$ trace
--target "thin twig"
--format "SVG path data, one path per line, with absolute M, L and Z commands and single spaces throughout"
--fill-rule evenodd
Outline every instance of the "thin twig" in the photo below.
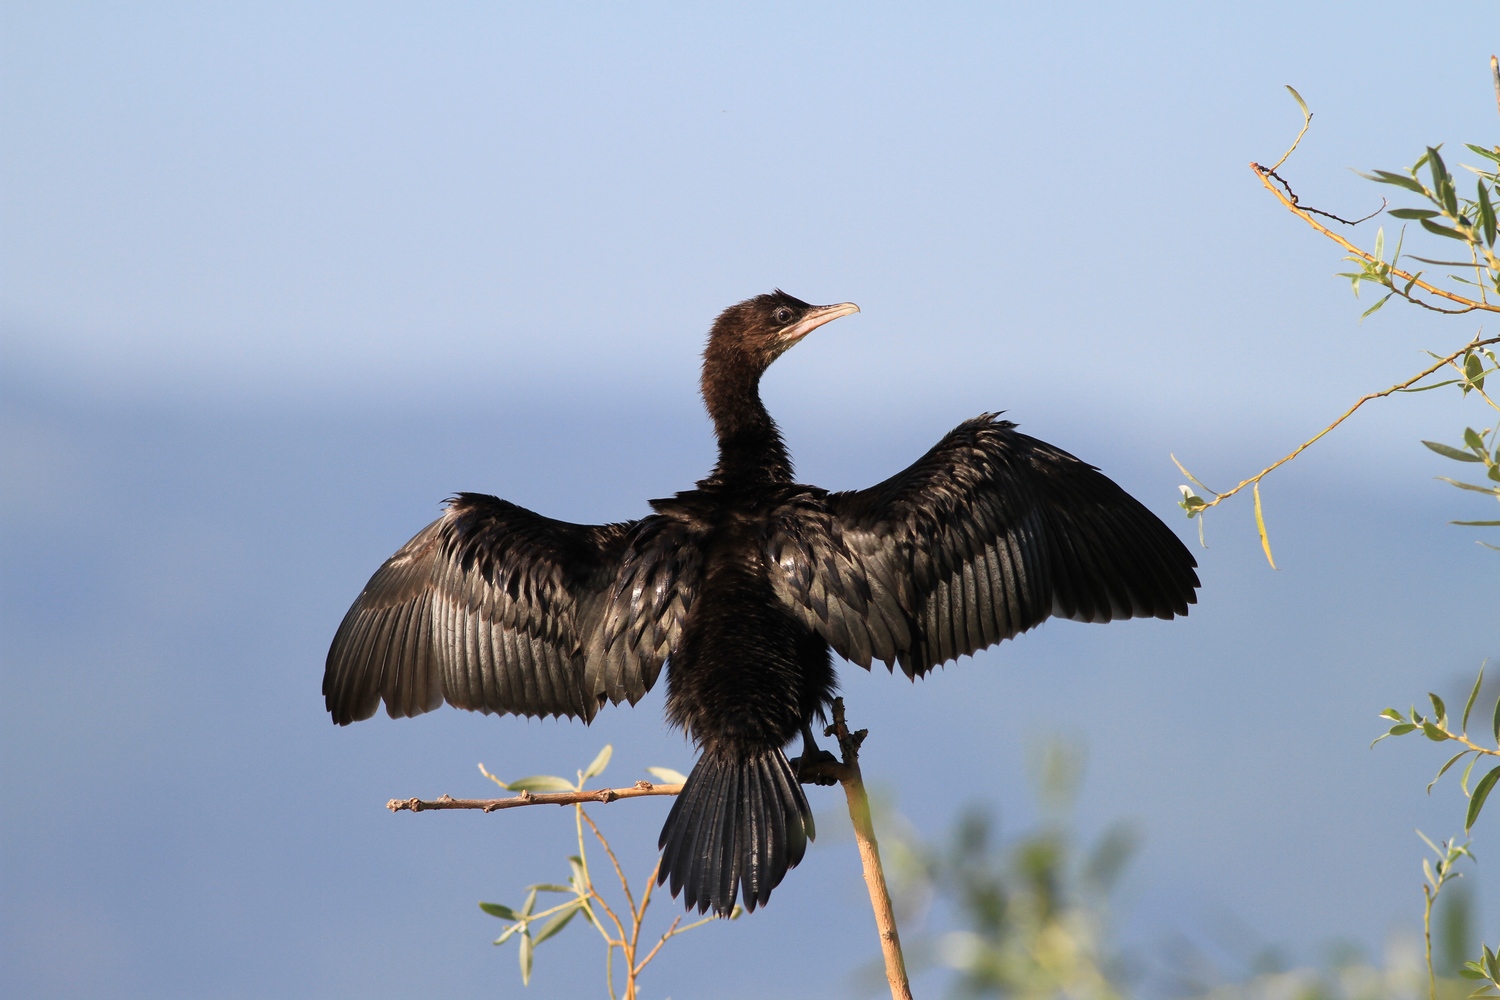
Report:
M 682 784 L 655 784 L 640 780 L 632 787 L 549 793 L 520 792 L 517 796 L 494 799 L 456 799 L 444 794 L 435 800 L 422 800 L 417 798 L 389 800 L 386 807 L 392 811 L 414 811 L 465 809 L 489 812 L 522 806 L 541 805 L 572 805 L 594 803 L 608 803 L 616 800 L 658 795 L 678 795 L 682 788 Z
M 1304 101 L 1294 88 L 1287 86 L 1287 90 L 1291 92 L 1304 116 L 1304 121 L 1301 129 L 1291 145 L 1271 169 L 1274 170 L 1280 167 L 1292 154 L 1297 148 L 1309 129 L 1313 115 L 1306 105 Z
M 1251 167 L 1266 188 L 1274 194 L 1287 209 L 1301 218 L 1316 230 L 1337 243 L 1353 255 L 1369 263 L 1377 263 L 1375 257 L 1326 227 L 1313 218 L 1306 209 L 1300 207 L 1272 182 L 1273 171 L 1252 161 Z M 1392 267 L 1386 272 L 1393 280 L 1389 286 L 1395 292 L 1394 279 L 1400 279 L 1431 294 L 1457 303 L 1465 308 L 1454 310 L 1442 310 L 1431 306 L 1427 308 L 1449 313 L 1463 313 L 1477 310 L 1500 312 L 1500 306 L 1487 303 L 1479 303 L 1430 284 L 1407 272 Z M 1419 301 L 1403 293 L 1403 297 L 1415 302 Z
M 629 956 L 632 962 L 638 952 L 639 940 L 645 913 L 650 903 L 652 894 L 657 884 L 657 877 L 662 863 L 659 856 L 646 882 L 639 908 L 636 913 L 630 944 Z M 665 937 L 652 949 L 648 956 L 635 966 L 635 974 L 638 976 L 665 941 Z M 680 921 L 680 916 L 672 922 L 671 928 L 675 928 Z
M 1338 426 L 1366 403 L 1408 388 L 1463 355 L 1478 347 L 1500 342 L 1500 337 L 1484 339 L 1476 338 L 1458 350 L 1403 382 L 1380 391 L 1367 394 L 1358 400 L 1333 422 L 1288 454 L 1270 465 L 1254 476 L 1242 481 L 1230 490 L 1222 493 L 1207 487 L 1189 472 L 1173 457 L 1179 469 L 1195 483 L 1214 494 L 1214 499 L 1205 502 L 1198 511 L 1206 510 L 1229 498 L 1247 486 L 1259 483 L 1266 475 L 1300 455 L 1304 451 Z
M 1281 184 L 1289 197 L 1291 204 L 1302 211 L 1323 216 L 1345 225 L 1354 226 L 1376 217 L 1387 208 L 1389 204 L 1388 199 L 1382 197 L 1382 205 L 1374 211 L 1356 220 L 1347 220 L 1335 214 L 1319 209 L 1303 205 L 1299 198 L 1291 188 L 1288 182 L 1277 173 L 1275 168 L 1266 168 L 1265 173 Z
M 669 927 L 642 960 L 636 968 L 637 974 L 654 958 L 669 938 L 675 935 L 678 931 L 678 927 L 682 919 L 682 915 L 677 915 L 673 920 Z M 707 921 L 701 921 L 692 926 L 698 926 Z
M 633 916 L 637 916 L 636 904 L 627 879 L 611 847 L 591 817 L 580 809 L 580 816 L 589 826 L 609 858 L 620 882 Z

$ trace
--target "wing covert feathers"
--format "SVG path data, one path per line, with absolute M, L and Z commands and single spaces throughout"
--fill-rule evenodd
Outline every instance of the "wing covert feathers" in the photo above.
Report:
M 831 494 L 808 487 L 788 499 L 765 540 L 777 596 L 803 615 L 842 656 L 867 668 L 877 659 L 912 676 L 1023 632 L 1054 615 L 1087 622 L 1183 615 L 1196 599 L 1195 559 L 1170 529 L 1097 469 L 1048 444 L 1016 432 L 1012 423 L 988 414 L 960 425 L 910 468 L 867 490 Z
M 491 496 L 460 493 L 437 520 L 427 526 L 377 570 L 343 620 L 328 654 L 322 693 L 335 722 L 343 724 L 372 716 L 383 700 L 391 717 L 417 715 L 447 702 L 459 708 L 534 716 L 564 716 L 591 719 L 605 700 L 637 702 L 654 683 L 691 598 L 690 561 L 671 558 L 675 528 L 658 517 L 626 524 L 580 525 L 550 519 Z

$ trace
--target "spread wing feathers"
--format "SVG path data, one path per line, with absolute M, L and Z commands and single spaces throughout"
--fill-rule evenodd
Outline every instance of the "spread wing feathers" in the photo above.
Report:
M 691 597 L 684 589 L 692 584 L 672 575 L 678 564 L 658 562 L 668 531 L 651 523 L 660 519 L 598 526 L 555 521 L 495 497 L 466 493 L 455 496 L 442 516 L 417 534 L 376 572 L 344 618 L 329 650 L 323 686 L 327 708 L 338 725 L 370 717 L 383 699 L 391 717 L 417 715 L 447 703 L 476 711 L 591 719 L 605 700 L 637 702 L 654 683 Z M 632 546 L 642 535 L 651 541 L 643 552 Z
M 847 659 L 868 668 L 873 660 L 896 663 L 911 677 L 1030 629 L 1052 615 L 1093 623 L 1144 615 L 1165 618 L 1186 614 L 1198 583 L 1193 556 L 1169 528 L 1095 468 L 1050 445 L 1014 431 L 1014 424 L 987 414 L 958 426 L 916 463 L 887 481 L 862 491 L 830 494 L 806 487 L 785 502 L 766 539 L 773 588 Z

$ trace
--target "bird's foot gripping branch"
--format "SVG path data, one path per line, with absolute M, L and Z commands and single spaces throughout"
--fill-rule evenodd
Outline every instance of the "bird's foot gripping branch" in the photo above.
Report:
M 445 795 L 429 800 L 410 798 L 388 800 L 387 807 L 393 811 L 477 810 L 487 812 L 537 805 L 573 806 L 577 854 L 567 857 L 570 873 L 566 883 L 539 883 L 527 887 L 525 900 L 519 908 L 488 902 L 479 904 L 485 912 L 507 922 L 495 945 L 517 938 L 522 981 L 529 984 L 536 947 L 560 932 L 579 915 L 598 932 L 606 946 L 606 979 L 610 997 L 636 998 L 638 977 L 671 938 L 720 919 L 714 915 L 684 924 L 678 914 L 658 936 L 642 938 L 643 927 L 662 864 L 658 858 L 638 897 L 607 838 L 584 807 L 635 798 L 679 795 L 687 778 L 665 767 L 647 769 L 659 782 L 639 781 L 628 787 L 589 789 L 586 783 L 604 772 L 612 756 L 612 747 L 607 745 L 573 782 L 554 775 L 536 775 L 505 783 L 480 765 L 483 774 L 514 795 L 490 799 L 458 799 Z M 841 697 L 832 702 L 832 722 L 824 733 L 836 739 L 841 755 L 819 753 L 797 772 L 803 784 L 840 784 L 845 792 L 871 902 L 893 1000 L 910 1000 L 911 994 L 891 900 L 880 857 L 857 755 L 868 730 L 849 731 Z M 595 883 L 590 868 L 585 827 L 607 857 L 618 882 L 623 903 L 611 904 Z M 555 905 L 536 908 L 545 893 L 562 898 Z M 623 992 L 616 992 L 616 969 L 622 972 Z M 737 919 L 744 911 L 737 905 L 727 919 Z

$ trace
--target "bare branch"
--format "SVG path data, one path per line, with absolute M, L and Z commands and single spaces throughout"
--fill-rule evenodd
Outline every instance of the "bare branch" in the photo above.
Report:
M 859 748 L 869 731 L 859 730 L 851 733 L 847 727 L 842 698 L 835 698 L 832 707 L 833 723 L 825 733 L 838 739 L 842 757 L 840 782 L 844 788 L 882 948 L 886 974 L 893 1000 L 911 1000 L 911 993 L 890 896 L 884 875 L 872 822 L 869 801 L 863 783 L 858 761 Z
M 667 796 L 680 794 L 682 788 L 681 784 L 655 784 L 645 781 L 639 781 L 632 787 L 549 793 L 534 793 L 524 791 L 515 796 L 496 799 L 456 799 L 444 794 L 435 800 L 422 800 L 417 798 L 389 800 L 386 807 L 392 811 L 467 810 L 480 810 L 486 812 L 531 805 L 571 805 L 612 802 L 616 800 L 652 796 Z

